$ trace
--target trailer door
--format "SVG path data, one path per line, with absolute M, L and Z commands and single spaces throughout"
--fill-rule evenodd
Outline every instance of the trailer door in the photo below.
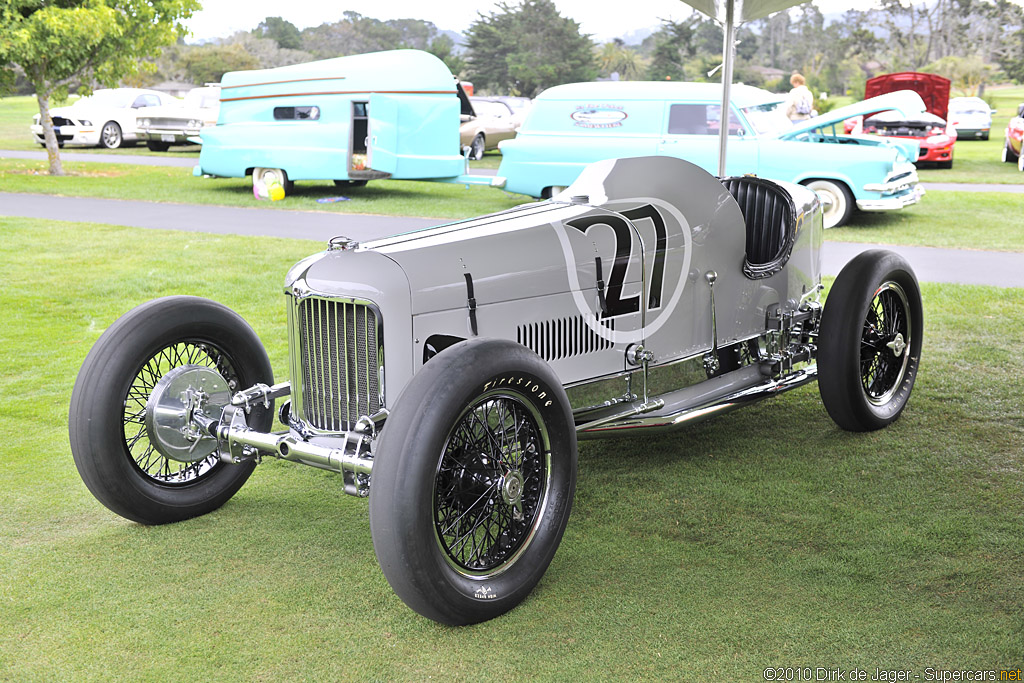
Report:
M 368 166 L 373 170 L 388 173 L 395 178 L 439 178 L 456 176 L 464 172 L 464 161 L 459 153 L 460 100 L 454 93 L 450 94 L 371 94 L 368 113 L 369 125 Z

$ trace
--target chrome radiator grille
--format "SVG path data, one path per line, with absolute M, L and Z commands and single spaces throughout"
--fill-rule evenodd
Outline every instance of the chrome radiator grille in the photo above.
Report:
M 175 118 L 150 118 L 150 128 L 166 129 L 168 128 L 177 129 L 185 129 L 190 120 L 189 119 Z
M 293 350 L 293 390 L 295 380 L 301 380 L 301 388 L 294 397 L 298 415 L 316 429 L 327 432 L 340 432 L 352 429 L 359 417 L 377 412 L 383 406 L 383 340 L 381 320 L 376 309 L 368 305 L 351 301 L 310 297 L 296 302 L 291 312 L 292 339 L 296 346 Z

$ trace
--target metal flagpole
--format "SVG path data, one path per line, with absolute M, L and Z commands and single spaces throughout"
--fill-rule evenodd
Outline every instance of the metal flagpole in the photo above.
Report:
M 720 117 L 719 150 L 719 160 L 718 173 L 719 177 L 726 177 L 726 164 L 727 144 L 729 129 L 729 118 L 730 88 L 733 78 L 733 61 L 735 46 L 735 16 L 734 9 L 736 0 L 725 0 L 725 12 L 723 52 L 724 67 L 722 71 L 722 101 Z

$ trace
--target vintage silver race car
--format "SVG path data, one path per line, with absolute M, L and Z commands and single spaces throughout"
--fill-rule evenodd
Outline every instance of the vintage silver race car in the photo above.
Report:
M 275 384 L 269 360 L 256 334 L 236 313 L 212 301 L 190 297 L 165 297 L 139 306 L 108 327 L 88 354 L 74 387 L 70 409 L 70 441 L 76 464 L 88 488 L 112 511 L 146 525 L 184 520 L 217 509 L 241 487 L 262 457 L 271 456 L 337 471 L 350 495 L 368 496 L 373 543 L 381 568 L 398 595 L 418 613 L 443 623 L 467 624 L 498 616 L 523 601 L 548 567 L 568 522 L 577 473 L 577 439 L 672 430 L 817 380 L 826 410 L 844 430 L 878 430 L 898 418 L 911 393 L 920 360 L 923 318 L 919 288 L 913 271 L 901 257 L 885 251 L 867 251 L 842 269 L 823 308 L 819 253 L 823 237 L 820 201 L 808 188 L 749 176 L 718 179 L 695 165 L 667 156 L 601 161 L 588 167 L 574 184 L 552 199 L 477 218 L 359 244 L 341 237 L 293 267 L 285 278 L 291 381 Z M 272 432 L 275 400 L 287 397 L 277 413 L 286 431 Z

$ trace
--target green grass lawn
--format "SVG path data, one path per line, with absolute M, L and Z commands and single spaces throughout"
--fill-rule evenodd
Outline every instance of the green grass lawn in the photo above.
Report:
M 990 137 L 988 141 L 963 139 L 958 140 L 954 148 L 954 161 L 952 169 L 940 169 L 924 167 L 918 170 L 922 182 L 977 183 L 1008 183 L 1017 184 L 1024 183 L 1024 175 L 1018 171 L 1016 165 L 1002 162 L 1000 156 L 1004 141 L 1004 132 L 1010 118 L 1016 115 L 1017 108 L 1024 99 L 1024 87 L 990 89 L 987 93 L 991 96 L 997 112 L 993 117 Z
M 826 231 L 826 240 L 918 246 L 1024 252 L 1024 195 L 1011 193 L 934 191 L 928 193 L 918 204 L 893 212 L 855 213 L 848 225 Z
M 925 285 L 926 338 L 917 388 L 903 416 L 891 428 L 871 434 L 844 434 L 830 422 L 812 386 L 673 435 L 581 443 L 578 491 L 570 525 L 552 566 L 526 603 L 496 621 L 460 629 L 439 626 L 415 615 L 392 593 L 375 563 L 364 501 L 344 496 L 338 475 L 287 463 L 265 462 L 229 504 L 204 518 L 162 527 L 143 527 L 116 517 L 91 497 L 73 467 L 66 431 L 68 400 L 77 369 L 100 332 L 125 310 L 155 296 L 184 292 L 215 298 L 237 309 L 261 335 L 280 380 L 286 377 L 285 307 L 280 288 L 286 268 L 320 246 L 314 242 L 153 231 L 0 217 L 0 271 L 6 303 L 0 310 L 0 427 L 7 438 L 0 464 L 0 680 L 477 680 L 481 679 L 759 681 L 766 666 L 914 669 L 1015 669 L 1024 659 L 1024 427 L 1019 404 L 1024 391 L 1024 290 Z

